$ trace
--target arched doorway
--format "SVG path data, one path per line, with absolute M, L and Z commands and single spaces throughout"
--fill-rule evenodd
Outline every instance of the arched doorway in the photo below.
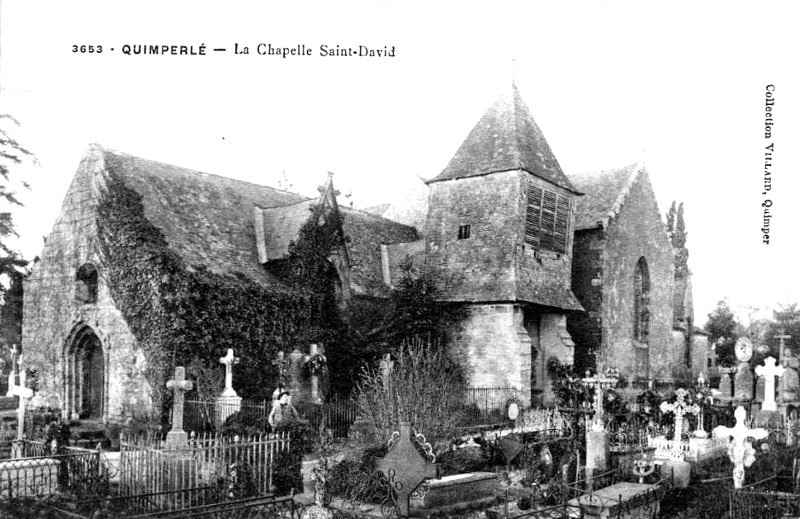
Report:
M 85 326 L 74 332 L 68 351 L 66 381 L 66 403 L 71 415 L 77 414 L 81 419 L 102 419 L 104 410 L 105 396 L 105 364 L 103 347 L 100 340 L 91 328 Z

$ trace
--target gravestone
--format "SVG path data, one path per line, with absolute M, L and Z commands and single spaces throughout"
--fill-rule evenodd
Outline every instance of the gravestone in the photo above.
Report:
M 727 400 L 733 398 L 733 393 L 732 380 L 728 369 L 724 368 L 720 370 L 722 373 L 720 381 L 719 388 L 720 393 L 719 398 L 723 400 Z
M 734 386 L 735 392 L 733 397 L 737 400 L 753 400 L 754 385 L 753 376 L 748 362 L 752 356 L 753 348 L 751 341 L 746 338 L 739 338 L 735 345 L 736 358 L 740 361 L 736 371 Z
M 674 403 L 662 402 L 660 408 L 663 413 L 673 413 L 675 417 L 673 442 L 670 452 L 670 465 L 673 470 L 673 480 L 676 486 L 680 488 L 686 488 L 689 484 L 691 465 L 684 460 L 684 455 L 681 449 L 682 436 L 684 420 L 684 415 L 689 414 L 698 414 L 701 408 L 696 404 L 687 404 L 685 401 L 688 391 L 682 388 L 675 390 L 676 400 Z
M 718 437 L 730 437 L 729 446 L 728 450 L 730 459 L 734 463 L 733 474 L 733 479 L 735 488 L 742 488 L 744 482 L 745 468 L 751 466 L 755 460 L 755 451 L 747 438 L 762 439 L 768 437 L 768 431 L 760 428 L 750 429 L 745 425 L 746 417 L 746 411 L 742 406 L 738 406 L 735 411 L 736 425 L 732 428 L 723 426 L 719 426 L 714 429 L 713 434 Z
M 591 490 L 593 483 L 593 475 L 595 471 L 605 471 L 608 467 L 609 453 L 608 436 L 604 426 L 604 418 L 603 398 L 605 390 L 615 387 L 618 381 L 618 371 L 613 367 L 606 370 L 605 374 L 589 377 L 589 371 L 582 380 L 585 386 L 594 389 L 594 414 L 591 426 L 586 428 L 586 480 L 587 490 Z
M 165 445 L 165 449 L 170 450 L 182 450 L 188 448 L 188 438 L 186 433 L 183 429 L 184 401 L 184 393 L 192 389 L 193 385 L 191 381 L 185 379 L 185 369 L 181 365 L 175 368 L 173 379 L 167 381 L 166 388 L 173 391 L 172 426 L 166 437 Z
M 764 359 L 764 365 L 760 365 L 755 368 L 756 374 L 764 379 L 764 400 L 762 406 L 762 411 L 777 411 L 775 399 L 775 377 L 782 377 L 785 370 L 783 366 L 776 366 L 776 359 L 770 356 Z
M 764 377 L 759 376 L 756 382 L 755 393 L 755 397 L 754 401 L 763 404 L 765 396 L 765 381 Z
M 242 398 L 238 396 L 232 385 L 233 369 L 233 365 L 238 364 L 240 359 L 234 356 L 234 349 L 228 348 L 226 356 L 220 358 L 219 363 L 224 365 L 226 370 L 225 381 L 225 388 L 219 397 L 217 397 L 215 407 L 216 411 L 215 416 L 215 422 L 217 427 L 221 426 L 230 415 L 231 415 L 241 410 Z
M 436 464 L 422 456 L 413 442 L 410 422 L 402 422 L 400 426 L 399 437 L 390 447 L 385 457 L 379 459 L 376 464 L 376 468 L 386 476 L 392 489 L 396 492 L 398 509 L 401 517 L 407 516 L 409 509 L 409 498 L 416 488 L 425 480 L 436 477 Z
M 780 338 L 781 358 L 781 364 L 785 369 L 784 375 L 781 380 L 779 395 L 779 399 L 782 403 L 795 402 L 800 400 L 800 377 L 797 372 L 800 367 L 800 362 L 793 354 L 791 348 L 785 346 L 783 342 L 783 338 L 790 338 L 790 336 L 781 334 L 775 337 Z

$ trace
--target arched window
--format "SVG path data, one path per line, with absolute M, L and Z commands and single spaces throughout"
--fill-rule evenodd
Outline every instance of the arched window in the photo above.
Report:
M 633 329 L 634 339 L 640 343 L 647 344 L 649 332 L 649 299 L 650 283 L 648 266 L 644 257 L 641 257 L 637 263 L 634 275 L 634 290 Z
M 86 304 L 97 303 L 97 298 L 98 274 L 95 266 L 90 263 L 86 263 L 79 268 L 76 273 L 75 284 L 75 300 L 80 303 Z

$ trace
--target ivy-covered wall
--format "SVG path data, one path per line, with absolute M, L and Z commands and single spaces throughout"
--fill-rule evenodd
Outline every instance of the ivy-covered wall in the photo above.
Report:
M 276 369 L 272 362 L 280 350 L 288 351 L 294 346 L 293 341 L 304 329 L 326 318 L 323 314 L 325 297 L 299 285 L 291 287 L 278 282 L 271 285 L 259 284 L 243 274 L 218 274 L 203 265 L 189 265 L 173 251 L 158 228 L 146 219 L 141 196 L 125 184 L 123 166 L 113 155 L 106 162 L 107 183 L 98 205 L 97 220 L 100 250 L 110 292 L 148 361 L 147 377 L 155 391 L 154 398 L 159 403 L 164 385 L 173 367 L 200 362 L 208 367 L 218 366 L 218 358 L 231 347 L 242 360 L 236 369 L 236 389 L 242 397 L 268 398 L 274 388 Z M 311 278 L 317 273 L 304 269 L 304 274 Z
M 332 321 L 331 291 L 313 291 L 317 262 L 298 254 L 319 249 L 302 245 L 303 239 L 299 239 L 293 263 L 304 265 L 304 284 L 292 278 L 281 281 L 264 271 L 263 279 L 253 279 L 252 273 L 222 272 L 202 264 L 193 264 L 178 254 L 148 208 L 151 201 L 140 194 L 141 174 L 131 172 L 131 158 L 93 146 L 80 165 L 37 266 L 26 286 L 24 335 L 25 365 L 37 371 L 40 400 L 52 406 L 62 406 L 70 381 L 68 371 L 71 330 L 88 325 L 103 345 L 105 371 L 104 419 L 118 422 L 151 409 L 158 410 L 168 395 L 164 385 L 176 365 L 222 370 L 218 360 L 231 347 L 242 360 L 236 367 L 234 385 L 241 397 L 269 398 L 278 378 L 274 360 L 279 350 L 290 352 L 309 331 Z M 75 300 L 75 276 L 78 268 L 89 261 L 98 270 L 97 300 L 90 303 Z M 163 192 L 159 216 L 164 216 L 163 203 L 170 196 Z M 196 376 L 189 368 L 188 377 Z

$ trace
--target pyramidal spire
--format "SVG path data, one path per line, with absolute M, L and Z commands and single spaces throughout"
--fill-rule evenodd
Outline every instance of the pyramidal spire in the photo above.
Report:
M 578 193 L 564 173 L 525 103 L 522 99 L 512 77 L 510 89 L 499 96 L 471 131 L 445 169 L 428 183 L 483 175 L 499 172 L 521 169 L 561 187 Z

